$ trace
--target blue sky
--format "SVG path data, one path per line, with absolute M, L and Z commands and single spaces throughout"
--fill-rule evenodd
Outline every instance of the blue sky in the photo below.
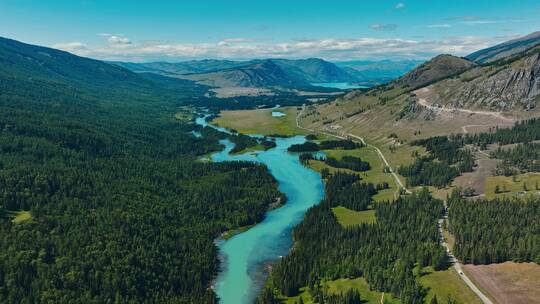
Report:
M 117 0 L 1 0 L 0 5 L 0 35 L 26 42 L 59 48 L 82 55 L 101 59 L 141 61 L 158 60 L 173 61 L 202 58 L 244 59 L 270 57 L 300 58 L 305 57 L 320 57 L 331 60 L 398 58 L 418 58 L 425 59 L 440 53 L 460 55 L 506 40 L 540 30 L 540 0 L 501 1 L 493 0 L 464 1 L 412 0 L 388 1 L 382 0 L 330 1 L 278 0 L 266 1 L 250 0 L 209 1 L 205 0 L 188 1 L 156 0 L 151 1 Z

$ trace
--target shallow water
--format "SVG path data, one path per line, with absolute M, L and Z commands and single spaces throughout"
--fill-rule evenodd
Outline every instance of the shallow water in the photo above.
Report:
M 265 164 L 279 184 L 279 190 L 287 196 L 287 201 L 284 206 L 269 212 L 263 221 L 247 231 L 239 234 L 226 241 L 219 241 L 218 245 L 222 259 L 222 270 L 219 274 L 215 284 L 215 290 L 222 304 L 235 304 L 252 303 L 262 287 L 266 278 L 265 267 L 267 263 L 277 261 L 280 257 L 287 254 L 292 245 L 291 230 L 302 218 L 308 208 L 320 202 L 324 195 L 323 184 L 320 175 L 316 172 L 303 166 L 298 159 L 298 155 L 287 153 L 287 148 L 291 145 L 305 142 L 305 138 L 301 136 L 286 138 L 276 138 L 276 147 L 267 151 L 230 156 L 229 153 L 235 145 L 228 140 L 220 141 L 226 148 L 222 151 L 212 155 L 212 161 L 219 162 L 240 160 L 258 162 Z
M 274 111 L 271 113 L 272 117 L 281 117 L 286 116 L 286 114 L 282 112 L 276 111 Z
M 340 83 L 311 83 L 311 85 L 316 86 L 323 87 L 340 89 L 343 90 L 352 89 L 367 88 L 367 86 L 358 85 L 345 82 L 343 83 L 344 82 Z

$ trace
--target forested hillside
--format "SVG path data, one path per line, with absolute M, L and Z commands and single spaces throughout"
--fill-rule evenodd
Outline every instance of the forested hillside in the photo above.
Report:
M 268 207 L 280 196 L 276 182 L 263 166 L 245 163 L 215 164 L 196 162 L 198 156 L 221 148 L 216 143 L 219 135 L 197 138 L 189 133 L 195 127 L 173 119 L 178 106 L 189 102 L 198 89 L 188 82 L 172 80 L 163 82 L 141 78 L 126 70 L 61 52 L 3 40 L 0 46 L 0 195 L 0 303 L 213 303 L 217 300 L 209 287 L 218 266 L 214 239 L 223 231 L 254 223 L 262 219 Z M 23 221 L 12 221 L 14 213 L 27 210 L 31 217 Z

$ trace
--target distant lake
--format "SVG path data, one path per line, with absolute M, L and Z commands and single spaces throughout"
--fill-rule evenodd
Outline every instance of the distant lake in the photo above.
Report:
M 358 84 L 353 84 L 346 82 L 342 82 L 338 83 L 311 83 L 312 86 L 316 86 L 330 88 L 334 88 L 344 90 L 351 89 L 368 88 L 367 86 L 357 85 Z
M 275 111 L 272 112 L 272 117 L 281 117 L 286 116 L 286 114 L 281 112 Z

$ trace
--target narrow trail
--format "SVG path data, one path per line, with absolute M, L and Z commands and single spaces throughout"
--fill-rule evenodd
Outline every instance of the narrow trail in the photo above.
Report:
M 377 147 L 373 145 L 367 143 L 363 138 L 350 133 L 345 134 L 349 137 L 355 138 L 359 141 L 364 145 L 374 149 L 378 154 L 380 158 L 388 169 L 389 173 L 392 175 L 395 181 L 398 186 L 396 193 L 399 193 L 400 189 L 404 189 L 405 193 L 411 194 L 412 192 L 408 189 L 405 186 L 394 171 L 384 155 L 381 150 Z M 301 129 L 312 132 L 324 134 L 333 137 L 341 139 L 347 139 L 346 137 L 333 134 L 323 131 L 316 130 L 303 127 L 299 124 L 299 118 L 303 113 L 306 107 L 304 103 L 301 111 L 297 114 L 296 119 L 296 126 Z

